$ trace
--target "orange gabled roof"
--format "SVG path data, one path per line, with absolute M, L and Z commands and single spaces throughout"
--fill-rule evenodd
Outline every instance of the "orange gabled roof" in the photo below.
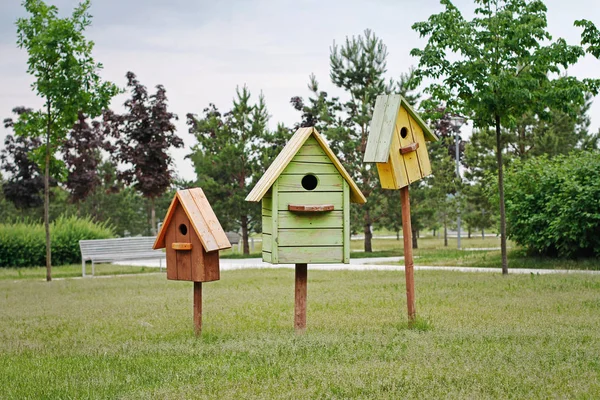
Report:
M 214 212 L 201 188 L 194 188 L 178 191 L 170 205 L 153 247 L 155 249 L 166 248 L 165 238 L 166 232 L 178 204 L 181 204 L 204 248 L 207 252 L 231 248 L 231 245 Z

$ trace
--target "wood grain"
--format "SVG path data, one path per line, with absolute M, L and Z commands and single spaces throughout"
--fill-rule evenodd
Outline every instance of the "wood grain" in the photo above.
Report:
M 194 331 L 197 336 L 201 334 L 202 328 L 202 282 L 194 282 L 193 289 L 193 309 Z
M 167 275 L 167 279 L 172 280 L 178 280 L 177 271 L 177 260 L 176 251 L 173 249 L 168 247 L 164 250 L 166 251 Z M 167 243 L 171 243 L 176 241 L 176 236 L 175 231 L 176 227 L 175 223 L 170 223 L 166 227 L 164 239 Z
M 295 264 L 295 296 L 294 327 L 297 332 L 303 332 L 306 328 L 307 293 L 307 264 L 305 263 Z
M 175 242 L 188 242 L 193 232 L 190 221 L 181 205 L 176 208 L 174 214 Z M 185 280 L 192 281 L 191 251 L 175 251 L 177 259 L 177 270 L 178 280 Z M 184 235 L 179 228 L 181 224 L 187 226 L 187 233 Z
M 417 142 L 416 142 L 400 148 L 400 154 L 406 154 L 410 152 L 416 151 L 419 147 L 419 143 Z
M 279 256 L 278 263 L 284 264 L 305 263 L 339 263 L 343 262 L 343 246 L 325 246 L 321 247 L 278 247 L 278 252 Z
M 324 204 L 306 205 L 288 204 L 288 210 L 294 212 L 325 212 L 334 210 L 334 204 Z
M 279 246 L 285 247 L 294 246 L 341 246 L 344 242 L 343 230 L 341 228 L 325 229 L 285 229 L 279 228 Z M 265 235 L 263 235 L 263 249 L 267 249 L 264 239 Z M 267 243 L 271 244 L 270 237 Z
M 412 233 L 410 212 L 409 187 L 404 187 L 400 189 L 402 213 L 403 241 L 404 247 L 405 274 L 406 286 L 408 319 L 411 325 L 414 321 L 416 316 L 415 301 L 414 267 L 412 247 Z
M 319 213 L 303 215 L 299 215 L 288 211 L 278 211 L 278 222 L 279 228 L 287 229 L 304 228 L 310 228 L 314 229 L 323 228 L 343 228 L 343 211 L 332 211 L 325 213 Z
M 382 129 L 383 121 L 388 101 L 388 95 L 379 95 L 376 100 L 375 106 L 373 110 L 373 117 L 372 117 L 369 131 L 369 135 L 363 159 L 363 162 L 378 162 L 377 158 L 378 148 L 385 135 Z M 383 150 L 384 156 L 388 151 Z M 391 143 L 388 137 L 388 145 Z M 380 159 L 379 162 L 386 161 Z
M 218 250 L 220 247 L 205 220 L 201 212 L 198 208 L 191 193 L 188 191 L 185 190 L 177 192 L 185 211 L 190 221 L 193 221 L 190 227 L 194 229 L 201 241 L 205 250 L 208 251 Z
M 309 192 L 305 191 L 301 192 L 279 192 L 276 204 L 279 211 L 287 211 L 289 204 L 305 205 L 305 206 L 326 204 L 333 205 L 335 210 L 342 210 L 343 206 L 343 192 L 342 190 L 334 192 Z
M 172 249 L 177 250 L 192 250 L 192 243 L 185 243 L 173 242 L 171 245 Z
M 231 248 L 231 245 L 215 214 L 204 193 L 200 188 L 189 189 L 189 192 L 202 216 L 205 223 L 217 244 L 218 249 L 212 249 L 206 248 L 205 251 L 211 251 Z
M 342 183 L 345 182 L 337 171 L 333 174 L 315 174 L 318 182 L 316 187 L 309 192 L 327 192 L 342 191 Z M 302 185 L 302 180 L 306 174 L 296 174 L 292 175 L 282 174 L 278 180 L 280 192 L 307 192 L 307 191 Z
M 351 233 L 350 224 L 350 192 L 348 184 L 344 181 L 343 194 L 343 200 L 344 204 L 343 211 L 343 263 L 349 263 L 350 255 L 350 231 Z

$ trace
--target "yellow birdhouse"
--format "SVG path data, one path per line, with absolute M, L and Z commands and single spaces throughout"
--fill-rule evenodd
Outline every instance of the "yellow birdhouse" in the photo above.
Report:
M 411 183 L 431 174 L 431 167 L 425 142 L 438 140 L 438 138 L 425 123 L 402 96 L 397 95 L 381 95 L 377 97 L 363 162 L 376 162 L 382 188 L 387 189 L 397 189 L 407 186 Z

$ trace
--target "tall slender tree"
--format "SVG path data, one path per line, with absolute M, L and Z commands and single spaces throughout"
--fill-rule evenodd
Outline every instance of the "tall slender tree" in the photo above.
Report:
M 267 141 L 268 136 L 267 123 L 269 118 L 264 98 L 261 94 L 257 103 L 252 104 L 250 91 L 245 87 L 237 89 L 232 109 L 223 115 L 212 103 L 204 112 L 201 118 L 193 114 L 187 114 L 187 123 L 190 127 L 189 131 L 195 136 L 198 142 L 192 149 L 192 153 L 188 156 L 195 166 L 198 184 L 203 188 L 223 226 L 227 230 L 242 230 L 243 254 L 250 254 L 248 239 L 252 226 L 260 226 L 260 205 L 243 201 L 265 169 L 265 160 L 262 154 L 265 149 L 271 154 L 278 152 L 278 147 L 272 148 L 273 144 Z
M 170 186 L 173 180 L 173 160 L 168 151 L 172 148 L 179 148 L 183 146 L 183 141 L 176 133 L 176 128 L 173 122 L 178 117 L 167 109 L 166 89 L 161 85 L 157 85 L 155 94 L 149 95 L 146 87 L 139 82 L 133 72 L 128 72 L 126 76 L 128 81 L 127 86 L 131 93 L 131 98 L 124 103 L 127 113 L 120 115 L 108 110 L 104 116 L 106 131 L 117 138 L 113 155 L 115 161 L 123 164 L 125 168 L 117 172 L 118 177 L 131 185 L 150 201 L 151 207 L 151 232 L 156 235 L 156 218 L 155 199 L 163 194 Z
M 91 1 L 85 0 L 76 7 L 70 17 L 59 18 L 57 7 L 46 5 L 42 0 L 24 0 L 22 4 L 29 16 L 17 20 L 17 45 L 28 52 L 28 73 L 35 78 L 31 89 L 44 100 L 44 107 L 37 111 L 22 114 L 15 126 L 16 134 L 32 137 L 44 136 L 44 142 L 32 152 L 34 158 L 44 173 L 44 219 L 46 235 L 46 280 L 51 281 L 51 253 L 49 220 L 50 182 L 51 162 L 56 163 L 59 170 L 62 164 L 55 159 L 55 151 L 77 119 L 79 111 L 94 117 L 109 105 L 110 100 L 118 91 L 115 85 L 109 82 L 102 82 L 98 72 L 103 66 L 92 59 L 93 42 L 87 40 L 84 35 L 85 30 L 91 23 L 91 16 L 88 12 Z
M 476 127 L 484 129 L 494 127 L 496 134 L 496 156 L 498 168 L 498 178 L 502 263 L 503 274 L 508 274 L 503 174 L 503 150 L 505 145 L 501 127 L 510 127 L 515 119 L 530 112 L 544 118 L 548 107 L 559 109 L 570 114 L 585 102 L 585 94 L 589 91 L 597 91 L 599 82 L 590 80 L 580 81 L 573 77 L 562 74 L 568 66 L 573 64 L 585 53 L 581 47 L 568 45 L 562 38 L 552 42 L 552 36 L 547 32 L 546 7 L 541 0 L 475 0 L 475 17 L 471 20 L 466 20 L 458 8 L 453 5 L 450 0 L 442 0 L 445 11 L 431 16 L 427 21 L 415 23 L 412 28 L 429 41 L 423 49 L 414 48 L 411 55 L 419 57 L 419 69 L 416 74 L 420 79 L 427 78 L 436 80 L 427 89 L 435 98 L 445 102 L 451 111 L 470 117 Z

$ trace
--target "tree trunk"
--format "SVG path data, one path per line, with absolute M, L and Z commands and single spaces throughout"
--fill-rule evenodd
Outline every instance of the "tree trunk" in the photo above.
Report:
M 248 255 L 250 253 L 249 249 L 248 226 L 248 217 L 244 214 L 241 218 L 242 239 L 243 247 L 243 253 L 244 255 Z
M 51 262 L 51 240 L 49 222 L 49 180 L 50 148 L 51 122 L 51 109 L 50 102 L 47 103 L 47 116 L 48 120 L 46 138 L 45 170 L 44 177 L 44 220 L 45 230 L 46 252 L 46 279 L 49 283 L 52 279 L 51 271 L 52 267 Z
M 500 214 L 500 224 L 501 244 L 502 266 L 502 274 L 508 274 L 507 248 L 506 247 L 506 224 L 505 205 L 504 194 L 503 173 L 502 150 L 500 116 L 496 115 L 495 117 L 496 127 L 496 152 L 498 168 L 498 186 L 499 192 Z
M 396 236 L 398 241 L 400 240 L 400 232 L 398 229 L 396 232 Z
M 368 210 L 365 211 L 364 224 L 364 251 L 368 253 L 372 253 L 372 242 L 371 223 L 370 214 Z
M 412 228 L 412 248 L 414 249 L 418 249 L 418 233 L 416 229 L 414 228 Z
M 157 236 L 156 221 L 155 202 L 155 198 L 153 197 L 149 200 L 151 200 L 151 231 L 153 236 Z
M 448 245 L 447 225 L 447 221 L 444 220 L 444 246 L 447 247 Z
M 483 227 L 482 228 L 481 232 L 482 236 L 482 239 L 485 239 L 485 231 Z
M 469 225 L 467 226 L 468 232 L 468 237 L 470 240 L 471 236 L 471 225 Z

